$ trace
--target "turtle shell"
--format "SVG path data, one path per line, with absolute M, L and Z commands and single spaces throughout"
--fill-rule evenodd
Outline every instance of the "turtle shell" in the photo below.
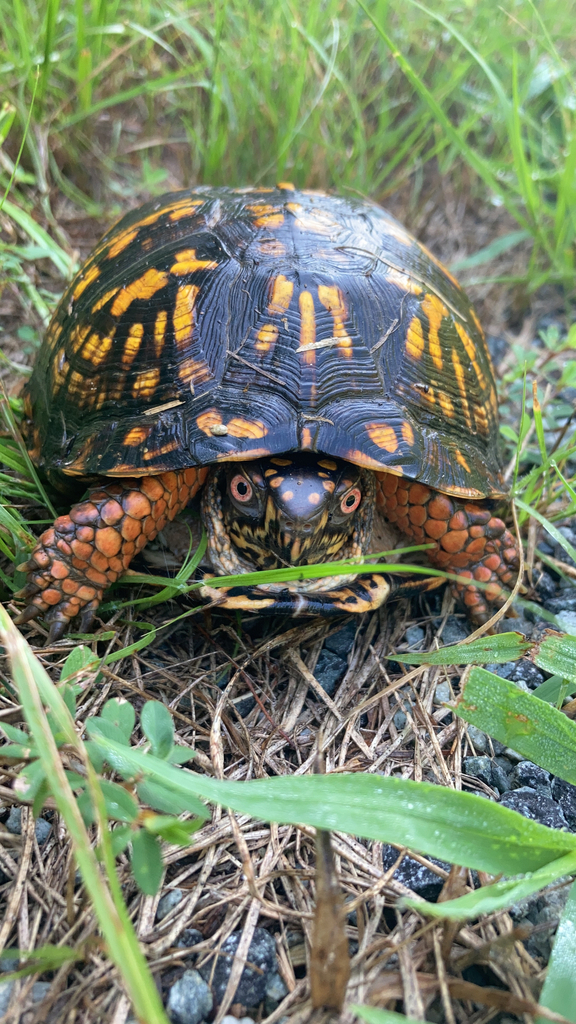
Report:
M 142 476 L 185 467 L 301 450 L 316 451 L 376 470 L 387 470 L 464 497 L 497 496 L 504 493 L 498 450 L 498 408 L 491 361 L 478 319 L 454 277 L 389 214 L 371 202 L 280 186 L 274 189 L 197 188 L 156 198 L 121 219 L 102 239 L 59 303 L 25 392 L 30 452 L 37 466 L 74 475 Z

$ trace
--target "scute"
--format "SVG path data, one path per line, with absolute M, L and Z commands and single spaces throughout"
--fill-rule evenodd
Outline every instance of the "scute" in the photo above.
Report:
M 505 493 L 499 460 L 497 410 L 492 367 L 486 343 L 467 299 L 450 274 L 385 211 L 368 202 L 288 189 L 246 190 L 202 187 L 161 197 L 128 214 L 105 235 L 59 304 L 25 392 L 31 455 L 39 466 L 73 475 L 145 475 L 191 466 L 309 448 L 371 468 L 387 469 L 452 493 L 472 497 Z

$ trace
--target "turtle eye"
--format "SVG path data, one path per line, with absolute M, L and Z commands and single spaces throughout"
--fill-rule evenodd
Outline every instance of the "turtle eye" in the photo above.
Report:
M 346 514 L 349 514 L 355 511 L 358 507 L 362 498 L 362 494 L 359 488 L 354 488 L 346 494 L 342 500 L 340 506 L 341 511 Z
M 252 498 L 253 492 L 253 488 L 243 475 L 237 474 L 232 480 L 230 484 L 230 490 L 233 498 L 242 503 L 246 503 Z

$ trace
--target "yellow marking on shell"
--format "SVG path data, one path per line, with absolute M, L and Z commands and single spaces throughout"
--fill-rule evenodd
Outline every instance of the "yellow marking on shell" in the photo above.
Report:
M 441 323 L 443 318 L 448 316 L 448 310 L 440 299 L 435 295 L 427 293 L 421 305 L 423 311 L 427 317 L 429 322 L 428 343 L 431 357 L 436 368 L 442 372 L 443 366 L 442 348 L 440 342 L 439 334 Z
M 312 449 L 312 434 L 310 429 L 306 427 L 302 428 L 301 441 L 301 447 L 303 450 Z
M 139 323 L 135 323 L 130 325 L 128 336 L 125 342 L 121 359 L 124 367 L 130 367 L 139 350 L 142 340 L 144 332 L 143 324 Z
M 115 257 L 125 250 L 130 243 L 137 236 L 140 224 L 136 227 L 125 229 L 112 239 L 107 249 L 106 258 L 111 259 Z
M 273 228 L 282 226 L 284 222 L 284 215 L 279 207 L 266 204 L 255 204 L 251 205 L 247 205 L 246 209 L 255 214 L 256 216 L 253 222 L 255 227 L 264 227 Z
M 276 258 L 286 255 L 286 247 L 280 240 L 273 238 L 266 238 L 256 242 L 256 247 L 260 253 L 266 256 L 270 256 Z
M 438 394 L 438 399 L 442 410 L 445 416 L 450 419 L 454 417 L 454 406 L 449 396 L 445 393 L 440 391 Z
M 404 440 L 411 447 L 414 443 L 414 432 L 410 422 L 404 421 L 401 426 L 401 433 Z
M 482 326 L 478 317 L 474 309 L 470 307 L 470 314 L 479 332 L 480 336 L 484 339 L 485 335 Z
M 353 464 L 359 466 L 370 469 L 379 470 L 385 470 L 386 472 L 396 476 L 404 476 L 403 466 L 390 466 L 384 463 L 378 461 L 366 455 L 363 451 L 350 449 L 344 457 Z
M 186 357 L 180 363 L 178 367 L 178 374 L 179 378 L 182 382 L 190 384 L 191 390 L 195 386 L 207 382 L 211 377 L 210 368 L 205 360 L 195 360 L 191 357 Z
M 265 436 L 268 431 L 263 422 L 259 420 L 250 420 L 239 417 L 235 417 L 228 422 L 227 426 L 229 435 L 239 438 L 260 438 Z
M 175 439 L 156 449 L 149 450 L 143 453 L 143 461 L 151 461 L 171 452 L 179 448 L 180 444 L 179 440 Z
M 76 301 L 90 284 L 98 278 L 100 274 L 100 270 L 97 265 L 93 264 L 78 281 L 72 294 L 73 301 Z
M 366 425 L 366 430 L 370 438 L 378 447 L 386 450 L 391 453 L 395 452 L 398 446 L 398 441 L 394 429 L 389 425 L 378 423 L 370 423 Z
M 78 325 L 71 331 L 69 338 L 69 343 L 73 353 L 77 353 L 84 343 L 85 340 L 91 329 L 91 323 Z
M 489 434 L 489 428 L 488 419 L 484 407 L 480 406 L 481 407 L 474 406 L 474 419 L 479 432 L 485 435 Z
M 140 397 L 145 398 L 150 396 L 154 393 L 160 378 L 160 369 L 157 367 L 138 374 L 132 386 L 132 393 L 134 397 Z
M 455 451 L 456 458 L 459 464 L 468 472 L 470 472 L 470 467 L 468 463 L 458 448 Z
M 168 283 L 168 275 L 151 267 L 139 278 L 133 281 L 119 292 L 111 307 L 110 312 L 113 317 L 120 317 L 129 307 L 132 302 L 138 299 L 148 300 Z
M 91 314 L 93 315 L 100 311 L 112 297 L 116 295 L 120 288 L 116 287 L 109 290 L 92 306 L 91 310 Z
M 330 480 L 323 480 L 322 483 L 323 488 L 330 493 L 333 493 L 335 489 L 335 485 L 334 481 Z
M 314 344 L 316 336 L 316 325 L 314 305 L 314 301 L 310 292 L 305 290 L 299 294 L 299 307 L 301 316 L 300 335 L 300 348 Z M 310 350 L 303 353 L 303 363 L 309 365 L 314 365 L 316 361 L 316 354 L 314 350 Z
M 353 346 L 352 341 L 345 328 L 345 321 L 347 314 L 347 310 L 342 291 L 336 286 L 332 286 L 318 285 L 318 296 L 320 301 L 332 315 L 334 324 L 333 332 L 339 348 L 343 355 L 347 358 L 351 358 L 353 354 Z
M 208 436 L 212 436 L 211 429 L 214 426 L 221 425 L 223 421 L 220 413 L 216 409 L 212 409 L 200 414 L 196 419 L 196 423 L 199 430 L 200 430 Z
M 332 235 L 335 230 L 340 230 L 341 226 L 333 217 L 330 213 L 317 207 L 312 209 L 305 209 L 300 203 L 286 203 L 286 209 L 295 216 L 295 225 L 299 228 L 304 231 L 322 235 Z
M 84 391 L 87 383 L 85 375 L 75 370 L 69 376 L 67 385 L 68 391 L 71 394 Z M 86 395 L 89 404 L 90 394 Z
M 472 422 L 470 412 L 470 408 L 467 393 L 465 372 L 461 362 L 457 351 L 453 347 L 452 352 L 452 361 L 457 382 L 461 398 L 461 404 L 468 428 L 472 431 Z
M 218 267 L 218 262 L 211 260 L 205 260 L 197 259 L 195 249 L 188 249 L 180 251 L 176 255 L 176 261 L 170 268 L 171 273 L 178 276 L 203 270 L 211 270 Z
M 336 471 L 338 467 L 337 468 L 337 463 L 328 459 L 324 459 L 320 461 L 319 460 L 318 465 L 323 468 L 332 471 Z
M 174 338 L 179 349 L 185 349 L 190 341 L 192 334 L 194 323 L 194 304 L 199 291 L 199 286 L 190 284 L 178 287 L 174 308 L 173 317 Z
M 491 410 L 495 419 L 498 417 L 498 401 L 496 391 L 493 383 L 490 388 L 489 403 Z
M 294 283 L 288 280 L 284 275 L 280 274 L 273 281 L 272 288 L 272 292 L 268 308 L 268 312 L 274 314 L 283 314 L 288 308 L 292 298 L 294 287 Z
M 54 391 L 58 391 L 64 382 L 67 373 L 69 369 L 69 364 L 66 358 L 66 354 L 65 350 L 62 346 L 55 355 L 52 364 L 52 378 Z
M 295 191 L 295 185 L 291 182 L 282 181 L 277 183 L 277 188 L 284 190 Z
M 293 491 L 288 489 L 288 490 L 282 492 L 282 498 L 287 501 L 289 501 L 294 498 L 294 493 Z
M 278 327 L 271 324 L 264 324 L 259 330 L 256 336 L 257 338 L 255 345 L 256 350 L 263 353 L 267 353 L 276 341 L 279 333 Z
M 195 215 L 198 207 L 204 204 L 205 200 L 201 199 L 195 200 L 187 200 L 176 205 L 169 214 L 169 220 L 176 221 L 182 218 Z
M 273 469 L 269 469 L 265 471 L 264 476 L 267 480 L 268 477 L 275 476 L 277 471 Z
M 151 427 L 146 428 L 140 426 L 131 428 L 125 436 L 123 443 L 125 447 L 136 447 L 145 442 L 150 433 Z
M 168 314 L 166 310 L 160 310 L 157 314 L 154 326 L 154 344 L 155 354 L 158 359 L 163 349 L 165 342 L 165 337 Z
M 403 273 L 396 269 L 391 267 L 387 267 L 386 274 L 386 280 L 395 284 L 404 291 L 417 296 L 421 294 L 423 290 L 422 286 L 415 281 L 410 275 Z
M 276 457 L 269 460 L 275 465 L 284 467 L 291 465 L 293 460 L 289 459 L 284 459 Z M 266 471 L 269 472 L 271 471 Z
M 321 495 L 317 492 L 313 492 L 308 495 L 308 500 L 311 505 L 316 506 L 320 503 L 321 499 Z
M 81 356 L 88 361 L 95 367 L 99 366 L 106 358 L 112 346 L 114 338 L 114 329 L 111 334 L 103 337 L 96 333 L 92 333 L 87 340 L 84 345 L 81 352 Z
M 409 356 L 419 361 L 423 354 L 425 345 L 422 324 L 416 314 L 412 319 L 407 331 L 406 340 L 406 350 Z
M 456 319 L 454 323 L 458 334 L 465 348 L 467 355 L 471 362 L 477 377 L 480 388 L 484 390 L 486 386 L 485 380 L 476 355 L 476 346 L 462 325 Z

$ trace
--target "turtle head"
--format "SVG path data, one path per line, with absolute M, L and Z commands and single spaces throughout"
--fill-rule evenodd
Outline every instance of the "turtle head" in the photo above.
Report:
M 243 568 L 276 568 L 284 566 L 312 564 L 360 554 L 371 532 L 375 495 L 373 473 L 339 459 L 305 453 L 292 453 L 254 461 L 229 463 L 212 471 L 212 487 L 209 481 L 204 491 L 203 517 L 208 529 L 212 559 L 217 569 L 229 573 L 227 553 L 240 559 Z M 213 551 L 215 533 L 216 547 L 224 546 L 224 559 L 221 569 Z

